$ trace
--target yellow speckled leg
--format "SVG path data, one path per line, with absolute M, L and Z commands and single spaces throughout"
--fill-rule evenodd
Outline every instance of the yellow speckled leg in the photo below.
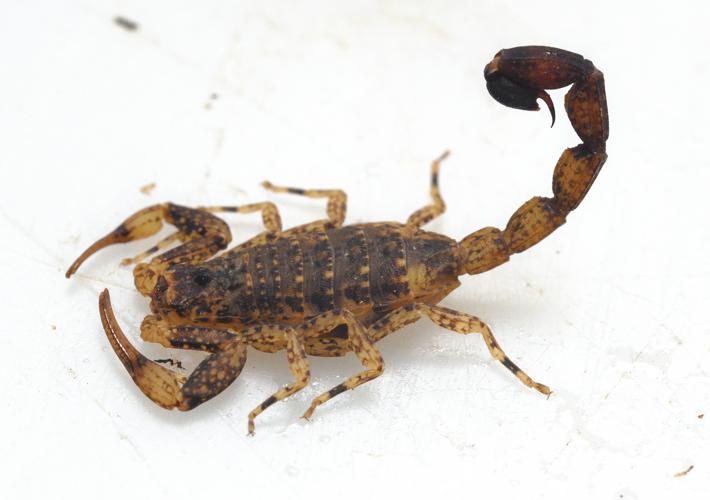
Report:
M 300 195 L 312 198 L 328 198 L 327 209 L 328 221 L 335 227 L 341 227 L 345 219 L 347 204 L 347 196 L 345 192 L 341 190 L 322 190 L 275 186 L 268 181 L 263 181 L 262 186 L 266 189 L 278 193 L 288 193 Z
M 431 306 L 423 304 L 412 304 L 396 310 L 374 323 L 369 330 L 371 338 L 375 343 L 390 333 L 418 320 L 422 314 L 426 314 L 432 322 L 446 329 L 462 334 L 477 333 L 481 334 L 492 356 L 499 361 L 523 383 L 527 386 L 547 395 L 551 393 L 550 389 L 545 385 L 536 382 L 515 364 L 505 353 L 497 342 L 488 326 L 477 317 L 438 306 Z
M 549 395 L 551 392 L 547 386 L 536 382 L 514 363 L 505 353 L 499 345 L 489 327 L 477 317 L 438 306 L 425 306 L 423 310 L 434 323 L 442 327 L 461 334 L 478 333 L 482 334 L 485 342 L 492 356 L 500 362 L 518 378 L 525 385 L 536 390 L 545 395 Z
M 267 408 L 277 402 L 283 400 L 301 390 L 307 385 L 310 378 L 310 372 L 309 365 L 302 340 L 294 329 L 286 326 L 283 331 L 286 342 L 286 347 L 287 357 L 290 369 L 295 379 L 294 383 L 286 385 L 268 398 L 250 412 L 248 420 L 248 435 L 254 435 L 254 419 Z
M 438 176 L 441 162 L 448 157 L 450 151 L 446 151 L 432 163 L 431 172 L 431 180 L 430 193 L 433 203 L 422 208 L 413 213 L 408 219 L 406 223 L 409 226 L 417 229 L 424 225 L 445 212 L 446 207 L 440 192 L 438 184 Z
M 276 233 L 281 232 L 282 228 L 281 218 L 277 207 L 271 202 L 261 202 L 240 206 L 215 206 L 205 207 L 204 210 L 214 213 L 220 212 L 243 213 L 248 213 L 261 212 L 263 224 L 268 232 Z
M 380 353 L 368 336 L 365 329 L 352 313 L 346 310 L 342 311 L 337 310 L 322 315 L 310 321 L 301 327 L 311 335 L 316 335 L 329 333 L 338 326 L 345 324 L 348 328 L 348 341 L 351 349 L 366 369 L 315 398 L 303 416 L 304 419 L 309 419 L 317 407 L 346 390 L 353 389 L 381 375 L 384 369 L 384 362 Z
M 236 333 L 228 330 L 204 326 L 186 325 L 173 325 L 156 315 L 150 315 L 145 317 L 140 327 L 142 340 L 160 344 L 167 348 L 195 350 L 214 353 L 218 351 L 224 346 L 240 338 Z
M 141 262 L 155 253 L 168 247 L 174 242 L 184 240 L 180 232 L 175 232 L 159 242 L 154 246 L 132 258 L 125 258 L 119 263 L 123 266 L 126 266 L 140 263 Z
M 209 327 L 193 325 L 171 325 L 166 320 L 154 315 L 146 317 L 141 326 L 141 336 L 145 341 L 158 343 L 166 347 L 207 351 L 215 353 L 229 347 L 237 341 L 245 345 L 255 345 L 258 349 L 269 352 L 277 352 L 285 347 L 289 366 L 296 382 L 287 385 L 265 400 L 249 414 L 248 431 L 250 435 L 254 433 L 254 419 L 271 405 L 294 394 L 306 386 L 310 377 L 309 365 L 302 340 L 293 328 L 283 325 L 259 325 L 246 328 L 238 332 L 233 332 Z

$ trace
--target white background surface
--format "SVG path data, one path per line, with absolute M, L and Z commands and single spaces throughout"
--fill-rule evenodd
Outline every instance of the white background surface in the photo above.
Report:
M 399 498 L 419 493 L 440 498 L 593 498 L 597 499 L 706 498 L 710 487 L 710 370 L 708 185 L 708 6 L 700 2 L 548 2 L 300 1 L 296 2 L 4 0 L 0 4 L 0 209 L 1 343 L 0 482 L 4 498 L 114 496 L 276 498 Z M 147 248 L 153 240 L 105 250 L 87 262 L 74 280 L 63 279 L 68 264 L 88 245 L 138 208 L 164 200 L 187 204 L 241 204 L 270 198 L 279 204 L 287 226 L 321 217 L 324 203 L 262 192 L 260 180 L 305 187 L 342 187 L 350 196 L 348 221 L 402 220 L 427 201 L 429 162 L 447 147 L 453 151 L 440 176 L 448 212 L 429 227 L 459 239 L 483 225 L 503 226 L 512 212 L 532 195 L 549 193 L 552 169 L 563 148 L 579 143 L 562 111 L 562 92 L 555 92 L 559 122 L 551 131 L 547 115 L 505 109 L 486 95 L 482 68 L 501 47 L 545 43 L 578 52 L 593 60 L 606 75 L 611 127 L 607 164 L 583 204 L 553 236 L 505 265 L 479 277 L 469 277 L 443 304 L 481 316 L 491 325 L 504 349 L 533 376 L 555 390 L 549 401 L 523 386 L 490 357 L 481 338 L 456 336 L 423 321 L 380 342 L 387 368 L 383 377 L 320 408 L 310 424 L 298 419 L 312 397 L 359 369 L 355 359 L 312 359 L 313 384 L 286 403 L 274 406 L 257 420 L 257 436 L 246 437 L 246 413 L 290 378 L 284 356 L 251 352 L 240 379 L 218 398 L 187 414 L 162 410 L 141 395 L 106 342 L 97 313 L 97 293 L 109 287 L 120 323 L 133 339 L 148 309 L 119 260 Z M 259 230 L 258 216 L 230 217 L 237 241 Z M 137 21 L 141 29 L 130 33 L 111 22 L 116 14 Z M 168 354 L 193 367 L 199 355 L 176 350 Z M 166 357 L 161 347 L 138 344 L 151 357 Z M 138 190 L 152 181 L 158 185 L 149 197 Z M 685 477 L 673 477 L 693 464 Z

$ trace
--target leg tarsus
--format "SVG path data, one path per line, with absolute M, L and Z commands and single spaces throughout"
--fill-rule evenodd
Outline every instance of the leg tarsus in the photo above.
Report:
M 419 303 L 408 305 L 393 311 L 373 324 L 370 328 L 369 333 L 373 341 L 379 341 L 387 335 L 405 326 L 418 320 L 424 313 L 434 324 L 451 331 L 462 334 L 481 333 L 491 355 L 508 369 L 522 382 L 527 386 L 549 396 L 550 391 L 548 387 L 533 380 L 511 360 L 500 347 L 488 326 L 477 317 L 442 307 Z
M 440 165 L 451 153 L 447 150 L 432 162 L 431 170 L 430 193 L 433 203 L 426 206 L 414 212 L 407 220 L 406 225 L 411 227 L 417 229 L 424 225 L 445 212 L 446 206 L 440 193 L 439 184 L 439 175 Z
M 310 372 L 309 365 L 302 340 L 294 329 L 289 327 L 283 331 L 287 341 L 286 350 L 290 369 L 295 379 L 294 383 L 286 385 L 268 398 L 250 412 L 248 418 L 248 435 L 254 435 L 254 421 L 257 416 L 270 406 L 289 397 L 304 388 L 308 383 L 310 379 Z
M 541 393 L 548 396 L 552 392 L 546 385 L 536 382 L 515 364 L 505 353 L 499 345 L 489 327 L 477 317 L 439 306 L 435 306 L 421 305 L 421 309 L 430 319 L 434 323 L 453 332 L 462 334 L 477 333 L 481 334 L 492 356 L 502 364 L 509 370 L 525 385 L 536 390 Z
M 364 327 L 351 312 L 344 310 L 339 311 L 335 310 L 317 317 L 302 328 L 308 330 L 308 335 L 317 335 L 332 331 L 336 327 L 346 323 L 348 327 L 348 339 L 351 349 L 361 362 L 365 369 L 341 383 L 313 399 L 307 411 L 303 414 L 302 418 L 309 420 L 317 407 L 341 393 L 355 388 L 381 375 L 384 369 L 384 362 L 380 353 L 368 335 Z

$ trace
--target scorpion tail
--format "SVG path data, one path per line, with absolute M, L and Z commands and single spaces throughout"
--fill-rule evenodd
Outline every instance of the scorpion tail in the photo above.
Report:
M 568 214 L 578 206 L 593 183 L 607 157 L 605 150 L 609 127 L 603 74 L 589 61 L 577 54 L 560 49 L 541 46 L 525 46 L 500 51 L 485 68 L 484 74 L 489 92 L 497 101 L 509 107 L 527 110 L 538 110 L 537 98 L 543 99 L 555 120 L 554 106 L 545 89 L 557 89 L 573 84 L 565 99 L 565 108 L 574 129 L 582 141 L 578 146 L 565 150 L 555 166 L 552 183 L 553 197 L 534 197 L 522 205 L 512 216 L 503 230 L 488 226 L 471 234 L 459 242 L 460 262 L 459 274 L 478 274 L 493 268 L 507 261 L 511 255 L 522 252 L 539 242 L 564 223 Z

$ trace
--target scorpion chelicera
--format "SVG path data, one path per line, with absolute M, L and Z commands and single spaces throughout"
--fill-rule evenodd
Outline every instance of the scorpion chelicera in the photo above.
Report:
M 566 216 L 581 202 L 607 158 L 608 118 L 603 75 L 592 63 L 577 54 L 551 47 L 527 46 L 499 51 L 484 70 L 488 91 L 499 102 L 514 109 L 539 110 L 537 99 L 543 99 L 555 121 L 554 105 L 546 90 L 572 86 L 565 99 L 565 109 L 582 143 L 563 152 L 553 172 L 552 197 L 534 197 L 517 209 L 503 230 L 492 227 L 482 228 L 459 241 L 420 228 L 446 210 L 438 186 L 439 167 L 447 152 L 432 163 L 431 176 L 431 203 L 413 213 L 405 223 L 383 222 L 344 226 L 346 195 L 342 190 L 317 190 L 279 187 L 265 181 L 264 187 L 274 192 L 327 199 L 327 218 L 283 231 L 277 206 L 269 202 L 245 205 L 190 208 L 166 202 L 140 210 L 87 249 L 71 266 L 65 275 L 69 278 L 91 254 L 109 245 L 145 238 L 158 232 L 164 220 L 178 230 L 133 259 L 124 259 L 123 264 L 136 264 L 133 273 L 137 289 L 150 300 L 151 312 L 141 323 L 141 339 L 171 348 L 197 350 L 210 353 L 187 378 L 145 357 L 131 343 L 119 327 L 106 289 L 99 296 L 101 322 L 111 345 L 137 386 L 155 403 L 168 409 L 190 410 L 218 395 L 238 377 L 245 363 L 247 346 L 271 353 L 285 349 L 294 381 L 269 396 L 248 415 L 248 431 L 253 434 L 255 418 L 268 407 L 306 387 L 310 377 L 308 356 L 342 356 L 353 351 L 365 369 L 315 398 L 303 416 L 309 418 L 317 407 L 346 390 L 353 389 L 383 374 L 383 359 L 375 343 L 425 315 L 435 324 L 460 334 L 480 333 L 491 354 L 524 384 L 548 396 L 551 390 L 531 378 L 506 355 L 482 319 L 436 305 L 459 285 L 459 275 L 487 272 L 540 241 L 565 222 Z M 260 213 L 266 230 L 253 238 L 217 256 L 231 241 L 229 226 L 215 212 Z M 147 263 L 140 262 L 177 242 L 181 244 L 158 255 Z

